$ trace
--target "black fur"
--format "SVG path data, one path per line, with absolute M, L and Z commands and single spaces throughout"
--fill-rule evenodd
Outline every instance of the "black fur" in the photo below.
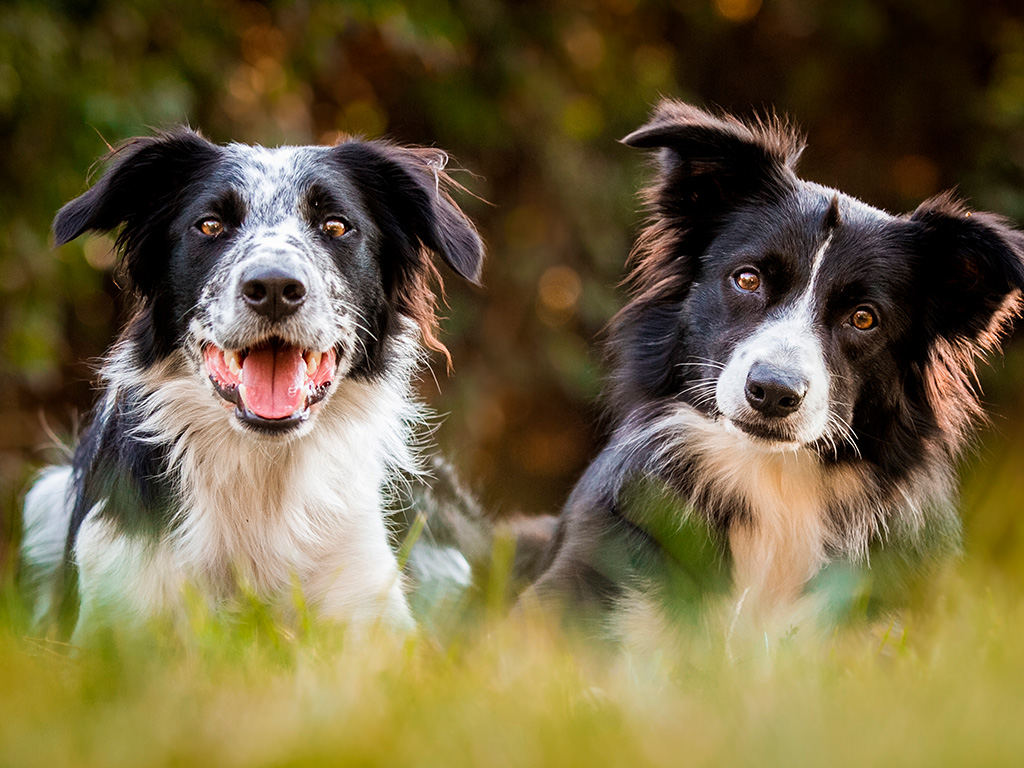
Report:
M 125 536 L 158 538 L 181 520 L 183 477 L 170 460 L 171 446 L 182 434 L 155 439 L 143 429 L 150 393 L 137 380 L 167 364 L 167 381 L 194 378 L 193 384 L 219 405 L 196 419 L 217 420 L 231 408 L 218 399 L 213 371 L 204 369 L 204 348 L 247 349 L 252 345 L 281 343 L 345 360 L 344 377 L 370 383 L 393 379 L 403 392 L 422 355 L 420 343 L 447 352 L 435 338 L 434 287 L 441 280 L 429 257 L 436 254 L 460 276 L 478 284 L 484 248 L 472 224 L 448 196 L 443 152 L 399 147 L 385 142 L 344 141 L 333 147 L 306 147 L 269 151 L 242 145 L 217 146 L 186 127 L 152 137 L 133 139 L 111 154 L 109 168 L 92 188 L 60 209 L 52 226 L 57 246 L 88 232 L 116 232 L 122 281 L 130 291 L 131 318 L 101 373 L 106 390 L 75 451 L 65 552 L 65 585 L 74 582 L 76 540 L 85 518 L 102 502 L 101 516 L 114 523 Z M 266 250 L 265 260 L 284 259 L 274 247 L 302 256 L 304 268 L 318 273 L 319 304 L 289 326 L 253 315 L 228 326 L 220 319 L 231 302 L 243 302 L 232 269 Z M 303 425 L 319 400 L 308 398 L 305 415 L 279 419 L 280 425 L 251 417 L 245 425 L 270 437 Z M 201 224 L 212 217 L 224 227 L 215 237 L 203 234 Z M 344 236 L 331 236 L 322 226 L 334 218 L 344 223 Z M 340 318 L 347 314 L 355 328 L 351 335 Z M 199 426 L 182 419 L 183 432 Z M 410 329 L 410 322 L 420 328 L 419 340 Z M 225 418 L 222 429 L 239 428 Z M 337 369 L 325 389 L 340 378 Z
M 136 313 L 126 332 L 143 368 L 151 366 L 181 344 L 201 292 L 217 262 L 218 250 L 188 245 L 186 233 L 203 211 L 210 210 L 237 227 L 246 219 L 246 203 L 232 183 L 232 168 L 226 165 L 222 150 L 189 129 L 180 129 L 157 137 L 134 139 L 113 153 L 113 165 L 89 191 L 62 207 L 52 224 L 57 246 L 90 231 L 108 232 L 123 224 L 117 238 L 124 274 L 139 298 Z M 337 258 L 364 295 L 360 298 L 376 322 L 362 336 L 363 358 L 355 367 L 353 376 L 380 376 L 387 364 L 387 341 L 403 308 L 395 301 L 396 293 L 424 272 L 425 248 L 438 254 L 461 276 L 478 283 L 482 264 L 482 243 L 459 209 L 426 186 L 437 181 L 431 170 L 415 153 L 380 142 L 346 142 L 325 151 L 327 173 L 315 169 L 299 182 L 310 187 L 315 204 L 324 205 L 326 195 L 346 196 L 345 205 L 360 216 L 371 215 L 382 233 L 371 262 L 363 264 L 342 251 Z M 129 525 L 155 526 L 166 522 L 173 501 L 163 449 L 133 438 L 138 406 L 128 397 L 88 426 L 73 459 L 79 486 L 67 544 L 69 553 L 82 520 L 98 499 L 110 498 L 109 510 L 130 509 Z
M 814 333 L 830 377 L 829 407 L 851 427 L 851 439 L 822 439 L 805 446 L 826 475 L 849 467 L 857 478 L 858 498 L 832 498 L 821 511 L 830 537 L 826 550 L 830 563 L 860 563 L 864 554 L 884 549 L 908 564 L 957 547 L 959 529 L 952 506 L 914 492 L 921 476 L 949 479 L 981 413 L 973 383 L 974 359 L 992 349 L 1017 309 L 1024 282 L 1024 237 L 996 215 L 972 212 L 948 194 L 926 201 L 912 215 L 892 217 L 833 190 L 799 179 L 794 169 L 805 142 L 789 125 L 774 119 L 747 124 L 676 102 L 664 102 L 649 124 L 622 140 L 629 146 L 659 150 L 655 179 L 644 197 L 651 215 L 632 256 L 628 302 L 611 323 L 607 345 L 611 372 L 605 395 L 612 437 L 575 489 L 564 510 L 549 567 L 536 586 L 541 595 L 573 605 L 589 596 L 607 605 L 630 589 L 658 589 L 630 555 L 608 556 L 610 540 L 628 554 L 654 550 L 671 559 L 672 526 L 652 526 L 650 515 L 670 503 L 678 525 L 697 519 L 717 544 L 717 570 L 729 569 L 729 532 L 737 527 L 757 528 L 755 503 L 715 483 L 706 456 L 691 449 L 688 435 L 656 425 L 687 407 L 712 423 L 723 419 L 714 390 L 725 363 L 744 340 L 791 310 L 812 275 L 810 254 L 828 247 L 813 288 Z M 851 313 L 865 305 L 882 318 L 877 327 L 863 333 L 851 325 Z M 735 289 L 736 273 L 749 267 L 759 275 L 760 287 L 753 293 Z M 632 489 L 638 484 L 655 487 L 660 501 L 637 503 Z M 769 439 L 773 425 L 763 423 L 753 439 Z

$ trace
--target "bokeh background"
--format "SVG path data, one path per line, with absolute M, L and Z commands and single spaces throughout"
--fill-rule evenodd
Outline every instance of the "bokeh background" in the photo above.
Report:
M 810 136 L 802 173 L 892 211 L 906 211 L 934 192 L 955 186 L 974 205 L 1024 222 L 1024 9 L 1010 0 L 600 0 L 573 2 L 466 0 L 404 2 L 56 1 L 5 0 L 0 11 L 0 576 L 10 569 L 21 495 L 34 469 L 59 455 L 55 440 L 69 441 L 94 398 L 93 372 L 120 321 L 110 239 L 95 236 L 54 251 L 48 227 L 58 206 L 85 190 L 109 144 L 185 121 L 219 142 L 234 140 L 265 144 L 331 142 L 341 132 L 445 148 L 464 172 L 455 177 L 475 195 L 460 198 L 490 247 L 483 291 L 468 289 L 449 276 L 445 334 L 457 371 L 449 378 L 439 360 L 422 380 L 422 396 L 446 417 L 436 438 L 492 510 L 535 512 L 555 511 L 599 445 L 600 331 L 622 300 L 618 282 L 641 216 L 636 194 L 645 176 L 644 157 L 615 141 L 641 123 L 658 97 L 672 96 L 745 114 L 775 110 L 791 115 Z M 970 556 L 1005 569 L 1024 571 L 1024 534 L 1018 520 L 1024 499 L 1024 353 L 1012 339 L 1006 357 L 981 372 L 994 424 L 966 471 Z

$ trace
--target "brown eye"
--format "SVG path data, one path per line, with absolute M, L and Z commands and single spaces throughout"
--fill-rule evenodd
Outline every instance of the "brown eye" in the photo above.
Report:
M 340 238 L 348 232 L 348 227 L 342 220 L 335 218 L 331 218 L 324 221 L 321 228 L 324 233 L 333 238 Z
M 874 328 L 878 322 L 875 314 L 872 310 L 866 307 L 860 307 L 850 316 L 850 323 L 859 330 L 864 331 Z
M 754 292 L 760 287 L 760 277 L 755 271 L 746 270 L 737 274 L 734 279 L 736 286 L 746 292 Z
M 224 226 L 222 222 L 214 218 L 203 219 L 197 226 L 199 230 L 205 235 L 209 237 L 216 237 L 222 234 L 224 230 Z

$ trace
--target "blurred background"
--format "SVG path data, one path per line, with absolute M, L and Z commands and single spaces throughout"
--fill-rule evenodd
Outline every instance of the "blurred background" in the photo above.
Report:
M 927 196 L 953 186 L 974 205 L 1024 222 L 1024 9 L 1010 0 L 602 0 L 567 2 L 465 0 L 405 2 L 57 1 L 6 0 L 0 11 L 0 578 L 10 568 L 22 494 L 33 470 L 61 455 L 54 440 L 69 441 L 94 400 L 93 372 L 121 320 L 110 239 L 93 236 L 54 251 L 48 228 L 57 207 L 85 190 L 109 144 L 185 121 L 217 142 L 294 143 L 333 142 L 340 132 L 445 148 L 464 172 L 455 177 L 474 194 L 459 199 L 490 247 L 482 292 L 449 280 L 444 335 L 456 365 L 452 378 L 438 359 L 420 383 L 423 397 L 445 417 L 436 438 L 492 510 L 530 512 L 556 511 L 602 439 L 595 402 L 601 383 L 600 331 L 623 299 L 617 286 L 640 219 L 636 194 L 645 177 L 645 158 L 615 141 L 639 125 L 662 95 L 745 114 L 775 110 L 791 115 L 810 137 L 801 173 L 894 212 L 909 210 Z M 994 423 L 965 471 L 969 558 L 1024 576 L 1024 344 L 1010 340 L 1007 358 L 982 369 L 982 381 Z

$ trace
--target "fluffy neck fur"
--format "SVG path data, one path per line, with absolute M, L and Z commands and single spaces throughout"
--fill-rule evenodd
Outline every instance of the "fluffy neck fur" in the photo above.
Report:
M 120 344 L 102 374 L 108 388 L 100 419 L 111 419 L 120 398 L 131 397 L 141 418 L 131 430 L 129 439 L 160 449 L 167 460 L 163 481 L 171 490 L 171 508 L 158 543 L 149 545 L 153 561 L 175 573 L 168 581 L 193 583 L 215 602 L 233 595 L 239 586 L 268 601 L 290 595 L 297 579 L 310 603 L 324 605 L 327 612 L 345 615 L 378 598 L 383 584 L 398 582 L 397 565 L 387 543 L 385 508 L 397 477 L 418 471 L 413 428 L 424 421 L 425 411 L 412 397 L 411 380 L 418 362 L 414 334 L 408 332 L 392 340 L 398 361 L 385 375 L 372 379 L 343 378 L 317 415 L 311 432 L 287 441 L 264 440 L 236 428 L 230 411 L 215 398 L 181 351 L 140 372 L 132 363 L 137 357 L 130 341 Z M 75 552 L 81 569 L 109 570 L 112 566 L 86 552 L 98 534 L 85 531 L 91 522 L 102 527 L 105 540 L 134 509 L 112 509 L 104 499 L 90 499 L 93 505 L 104 504 L 85 523 Z M 129 580 L 128 574 L 107 574 Z
M 688 506 L 716 529 L 730 552 L 736 589 L 747 590 L 765 606 L 794 599 L 823 566 L 837 557 L 852 563 L 868 564 L 872 552 L 884 547 L 924 554 L 932 546 L 939 550 L 955 548 L 959 527 L 955 513 L 955 482 L 951 462 L 937 445 L 931 460 L 893 483 L 880 484 L 868 467 L 852 463 L 830 465 L 809 449 L 774 453 L 690 407 L 679 403 L 650 418 L 642 428 L 631 422 L 623 431 L 619 484 L 637 471 L 663 477 Z M 943 541 L 924 542 L 926 530 Z

